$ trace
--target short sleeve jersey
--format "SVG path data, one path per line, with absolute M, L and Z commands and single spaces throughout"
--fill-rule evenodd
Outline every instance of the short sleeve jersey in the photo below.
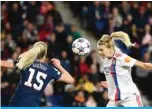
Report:
M 136 61 L 136 59 L 132 58 L 129 56 L 125 54 L 120 51 L 116 51 L 114 55 L 111 59 L 103 59 L 103 64 L 104 74 L 105 74 L 108 85 L 108 95 L 111 100 L 113 100 L 117 101 L 123 99 L 124 99 L 129 96 L 129 94 L 136 92 L 138 90 L 132 79 L 131 74 L 131 69 L 134 65 Z
M 10 101 L 10 106 L 39 106 L 41 98 L 42 95 L 47 85 L 50 81 L 54 79 L 54 80 L 58 80 L 60 78 L 61 74 L 59 71 L 52 66 L 45 63 L 40 62 L 36 60 L 36 61 L 24 70 L 21 71 L 21 78 L 19 82 L 16 90 L 15 93 Z

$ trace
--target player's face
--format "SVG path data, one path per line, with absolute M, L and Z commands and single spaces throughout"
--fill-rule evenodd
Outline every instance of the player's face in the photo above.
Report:
M 111 56 L 110 52 L 111 50 L 104 45 L 100 45 L 100 47 L 98 49 L 100 55 L 104 58 L 112 57 Z

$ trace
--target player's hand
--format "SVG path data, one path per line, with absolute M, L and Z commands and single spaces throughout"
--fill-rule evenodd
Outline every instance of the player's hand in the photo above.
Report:
M 59 60 L 55 58 L 53 58 L 52 60 L 51 58 L 51 63 L 57 68 L 61 67 L 61 65 Z
M 107 81 L 101 81 L 101 86 L 105 88 L 108 88 Z

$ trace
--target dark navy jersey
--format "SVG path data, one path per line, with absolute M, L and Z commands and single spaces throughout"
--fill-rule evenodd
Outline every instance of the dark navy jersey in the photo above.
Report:
M 24 107 L 31 106 L 39 106 L 41 99 L 41 97 L 47 85 L 50 81 L 54 79 L 54 80 L 58 80 L 60 76 L 61 75 L 59 71 L 52 66 L 45 63 L 40 62 L 36 60 L 36 61 L 24 70 L 21 71 L 21 78 L 16 89 L 15 93 L 11 99 L 10 102 L 9 106 L 17 106 L 15 107 L 22 106 L 26 106 Z

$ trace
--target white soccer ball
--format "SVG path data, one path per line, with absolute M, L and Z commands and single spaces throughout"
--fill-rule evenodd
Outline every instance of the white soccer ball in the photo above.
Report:
M 72 50 L 75 54 L 83 56 L 89 54 L 91 50 L 91 46 L 89 41 L 87 39 L 83 38 L 79 38 L 75 40 L 72 44 Z

